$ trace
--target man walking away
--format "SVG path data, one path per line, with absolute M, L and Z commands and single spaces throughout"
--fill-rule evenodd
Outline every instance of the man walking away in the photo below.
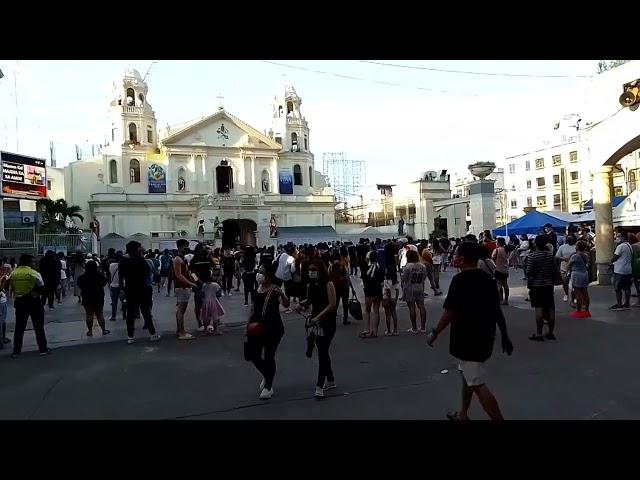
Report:
M 451 324 L 450 343 L 450 354 L 460 361 L 458 368 L 462 378 L 462 406 L 460 411 L 447 414 L 450 420 L 468 420 L 468 412 L 474 392 L 485 411 L 493 421 L 503 419 L 497 400 L 486 384 L 486 370 L 485 363 L 492 355 L 497 325 L 501 333 L 503 351 L 510 355 L 513 351 L 513 346 L 508 336 L 505 319 L 500 307 L 498 294 L 494 281 L 477 267 L 480 256 L 480 245 L 469 242 L 463 242 L 458 249 L 458 253 L 461 271 L 453 277 L 443 306 L 445 311 L 438 324 L 428 337 L 428 344 L 432 345 L 442 331 Z
M 14 335 L 14 344 L 12 358 L 18 358 L 21 352 L 24 333 L 30 315 L 32 321 L 40 355 L 46 355 L 52 353 L 52 349 L 48 348 L 44 328 L 44 309 L 41 297 L 41 293 L 44 287 L 44 282 L 40 274 L 32 268 L 33 257 L 29 255 L 21 255 L 17 269 L 12 272 L 9 278 L 9 282 L 15 295 L 14 307 L 16 321 Z
M 631 287 L 633 278 L 632 263 L 633 250 L 627 239 L 627 232 L 621 229 L 616 235 L 616 240 L 617 246 L 611 261 L 613 268 L 613 282 L 617 303 L 608 308 L 609 310 L 618 311 L 626 311 L 630 310 Z M 624 291 L 625 303 L 622 303 L 622 295 Z
M 151 342 L 159 341 L 160 337 L 156 332 L 151 313 L 151 287 L 149 287 L 149 281 L 151 274 L 149 265 L 142 256 L 144 251 L 141 247 L 141 243 L 134 241 L 130 241 L 126 246 L 126 255 L 120 262 L 118 271 L 120 288 L 124 290 L 127 303 L 127 309 L 126 320 L 127 326 L 128 344 L 135 343 L 134 335 L 136 315 L 139 309 L 144 319 L 144 324 L 147 328 L 149 332 Z
M 60 284 L 61 276 L 61 263 L 56 257 L 54 250 L 48 250 L 40 263 L 40 271 L 44 284 L 44 289 L 49 309 L 50 310 L 54 310 L 54 299 L 57 288 Z
M 176 319 L 177 327 L 176 334 L 179 340 L 189 340 L 195 338 L 190 333 L 186 332 L 184 324 L 184 318 L 188 305 L 190 297 L 191 289 L 198 285 L 190 280 L 190 274 L 188 266 L 185 260 L 185 252 L 189 245 L 188 239 L 180 239 L 177 241 L 178 253 L 173 261 L 173 273 L 175 285 L 175 292 L 177 303 Z

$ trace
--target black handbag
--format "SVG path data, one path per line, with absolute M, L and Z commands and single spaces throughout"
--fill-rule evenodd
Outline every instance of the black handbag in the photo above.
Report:
M 363 317 L 361 304 L 357 298 L 356 294 L 354 289 L 352 288 L 353 297 L 350 298 L 348 304 L 348 309 L 350 314 L 354 319 L 358 320 L 362 320 Z

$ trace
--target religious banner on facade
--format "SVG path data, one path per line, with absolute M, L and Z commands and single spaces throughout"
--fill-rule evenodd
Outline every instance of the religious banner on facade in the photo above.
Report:
M 148 166 L 148 193 L 166 193 L 166 175 L 165 171 L 162 166 L 155 163 Z
M 290 167 L 280 168 L 279 175 L 279 194 L 289 195 L 293 195 L 293 172 Z

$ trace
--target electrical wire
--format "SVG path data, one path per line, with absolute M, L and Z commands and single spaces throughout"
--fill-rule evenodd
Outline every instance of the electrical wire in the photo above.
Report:
M 391 82 L 376 80 L 330 72 L 285 64 L 278 62 L 264 60 L 260 60 L 261 62 L 279 66 L 289 68 L 336 77 L 340 78 L 360 81 L 402 88 L 409 88 L 436 93 L 465 96 L 471 96 L 478 97 L 479 95 L 475 93 L 471 93 L 457 92 L 445 90 L 441 90 L 423 87 L 399 84 Z
M 396 64 L 373 61 L 361 60 L 358 62 L 384 66 L 389 67 L 430 71 L 444 73 L 464 74 L 473 75 L 495 76 L 528 78 L 593 78 L 595 75 L 551 75 L 529 74 L 498 73 L 492 72 L 481 72 L 444 69 Z

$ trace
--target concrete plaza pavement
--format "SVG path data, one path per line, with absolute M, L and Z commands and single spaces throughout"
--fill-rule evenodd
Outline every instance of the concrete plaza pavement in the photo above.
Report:
M 240 293 L 224 299 L 226 334 L 219 337 L 198 336 L 194 341 L 182 342 L 175 339 L 175 299 L 162 293 L 154 297 L 154 320 L 163 337 L 160 343 L 149 343 L 145 330 L 137 329 L 138 343 L 127 346 L 124 321 L 107 322 L 113 333 L 102 338 L 96 326 L 93 338 L 86 337 L 82 307 L 71 297 L 53 311 L 46 311 L 46 333 L 56 352 L 46 357 L 38 357 L 32 331 L 25 334 L 25 349 L 19 359 L 10 359 L 11 344 L 0 353 L 0 419 L 443 419 L 446 411 L 459 409 L 460 381 L 454 360 L 448 353 L 448 332 L 442 335 L 433 349 L 425 346 L 425 336 L 403 333 L 399 336 L 362 340 L 357 337 L 361 321 L 339 327 L 331 352 L 338 387 L 322 402 L 313 398 L 318 358 L 306 359 L 303 320 L 298 314 L 283 314 L 286 332 L 278 351 L 274 398 L 265 403 L 257 399 L 260 376 L 251 364 L 243 361 L 243 327 L 248 313 Z M 511 272 L 512 304 L 504 309 L 515 350 L 511 357 L 501 353 L 499 335 L 489 367 L 489 382 L 507 419 L 640 419 L 640 380 L 636 374 L 637 346 L 640 335 L 640 309 L 624 312 L 608 312 L 607 307 L 614 301 L 611 287 L 591 287 L 593 319 L 577 320 L 569 317 L 570 307 L 562 301 L 561 289 L 556 289 L 557 313 L 556 341 L 532 342 L 526 338 L 534 331 L 533 311 L 524 299 L 526 293 L 520 272 Z M 427 298 L 428 328 L 440 318 L 444 296 Z M 409 327 L 408 309 L 400 302 L 399 314 L 401 333 Z M 475 399 L 470 413 L 472 420 L 485 418 Z M 454 271 L 449 270 L 440 276 L 445 293 Z M 186 324 L 195 328 L 192 299 Z M 361 282 L 356 276 L 352 278 L 361 296 Z M 12 311 L 8 329 L 13 330 Z M 384 313 L 380 331 L 384 333 Z

